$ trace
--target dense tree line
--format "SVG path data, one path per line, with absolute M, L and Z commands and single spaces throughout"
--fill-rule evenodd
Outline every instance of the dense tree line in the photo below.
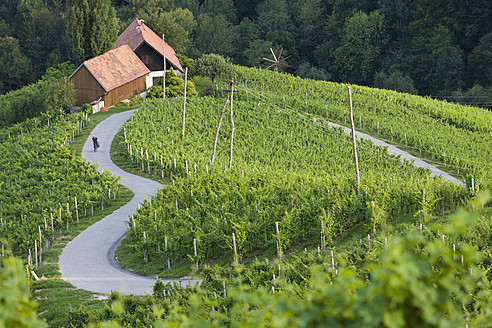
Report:
M 468 100 L 480 105 L 491 105 L 485 96 L 492 87 L 492 3 L 487 0 L 472 0 L 465 2 L 457 0 L 367 0 L 357 1 L 335 0 L 154 0 L 150 1 L 136 0 L 3 0 L 0 6 L 0 91 L 4 92 L 18 88 L 39 78 L 47 68 L 68 60 L 76 64 L 107 50 L 108 46 L 135 16 L 142 20 L 158 34 L 165 33 L 168 43 L 179 53 L 195 59 L 206 53 L 216 53 L 229 58 L 236 64 L 264 67 L 268 64 L 262 57 L 271 57 L 270 47 L 277 53 L 284 47 L 283 55 L 290 55 L 288 72 L 304 77 L 354 83 L 426 95 L 459 99 L 468 96 Z

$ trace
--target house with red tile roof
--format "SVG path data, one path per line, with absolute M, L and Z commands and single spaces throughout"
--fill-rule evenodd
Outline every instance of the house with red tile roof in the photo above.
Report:
M 164 53 L 165 51 L 166 63 L 166 70 L 173 68 L 177 75 L 180 76 L 184 75 L 184 70 L 176 56 L 174 49 L 164 42 L 158 35 L 145 25 L 143 21 L 136 18 L 120 35 L 115 45 L 117 47 L 126 44 L 130 47 L 152 73 L 148 76 L 155 79 L 163 76 L 163 64 Z M 148 85 L 153 84 L 152 81 L 147 81 Z
M 141 94 L 147 90 L 146 77 L 151 72 L 132 50 L 128 45 L 123 45 L 106 53 L 88 60 L 81 64 L 73 74 L 68 78 L 74 85 L 77 97 L 76 105 L 81 106 L 86 103 L 98 102 L 101 107 L 110 107 L 129 97 Z

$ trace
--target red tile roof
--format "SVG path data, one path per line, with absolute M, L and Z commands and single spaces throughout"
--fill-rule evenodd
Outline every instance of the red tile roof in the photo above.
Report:
M 163 40 L 142 22 L 137 17 L 120 35 L 115 45 L 115 48 L 127 43 L 134 52 L 144 42 L 145 42 L 162 56 L 163 54 Z M 166 43 L 165 43 L 165 52 L 166 58 L 174 67 L 184 73 L 184 70 L 175 54 L 175 50 Z
M 106 53 L 88 60 L 84 62 L 81 66 L 85 66 L 104 89 L 108 92 L 151 72 L 135 54 L 127 44 Z

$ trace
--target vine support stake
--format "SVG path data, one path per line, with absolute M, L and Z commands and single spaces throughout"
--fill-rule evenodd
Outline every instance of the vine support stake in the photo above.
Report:
M 233 102 L 234 84 L 234 80 L 232 79 L 230 83 L 231 85 L 230 95 L 231 103 L 230 112 L 231 128 L 231 132 L 230 149 L 230 153 L 229 168 L 233 167 L 232 166 L 233 151 L 233 147 L 234 131 L 235 127 L 233 119 Z
M 232 235 L 233 243 L 234 253 L 235 263 L 238 264 L 238 259 L 236 243 L 235 234 L 233 231 Z
M 196 259 L 197 256 L 197 249 L 196 242 L 196 238 L 193 239 L 194 251 L 194 255 Z M 195 262 L 195 265 L 197 271 L 198 269 L 198 262 Z
M 350 113 L 350 117 L 352 133 L 352 137 L 354 154 L 355 168 L 356 172 L 357 190 L 357 196 L 359 196 L 360 184 L 360 176 L 359 171 L 357 154 L 356 143 L 355 130 L 353 117 L 352 98 L 351 91 L 351 87 L 347 86 L 349 98 Z
M 188 69 L 186 66 L 185 71 L 185 81 L 184 92 L 183 111 L 182 131 L 182 135 L 184 138 L 185 130 L 186 110 L 186 105 L 187 87 L 187 73 Z
M 332 272 L 335 272 L 334 255 L 334 253 L 332 249 L 331 251 L 331 258 L 332 268 Z
M 279 241 L 280 237 L 279 233 L 279 229 L 278 222 L 275 222 L 276 228 L 277 241 L 276 242 L 277 250 L 277 254 L 280 259 L 282 255 L 281 250 L 280 244 Z
M 35 266 L 37 270 L 38 268 L 38 253 L 37 244 L 37 240 L 35 240 Z
M 423 188 L 422 197 L 422 221 L 424 221 L 425 217 L 425 188 Z
M 79 222 L 79 218 L 78 207 L 77 198 L 75 195 L 75 202 L 76 218 L 77 222 Z

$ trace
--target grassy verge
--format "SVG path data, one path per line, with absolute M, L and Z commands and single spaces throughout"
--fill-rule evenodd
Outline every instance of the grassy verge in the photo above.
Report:
M 134 163 L 127 158 L 125 154 L 126 148 L 124 145 L 124 139 L 123 132 L 119 131 L 115 136 L 111 145 L 110 155 L 113 162 L 124 171 L 167 185 L 171 184 L 171 180 L 167 177 L 163 178 L 159 175 L 155 175 L 142 170 L 140 166 Z
M 78 289 L 62 279 L 58 261 L 65 245 L 91 225 L 99 221 L 130 201 L 133 197 L 133 192 L 120 184 L 117 197 L 105 206 L 104 210 L 96 210 L 94 215 L 71 223 L 68 230 L 62 231 L 59 237 L 55 239 L 50 247 L 43 251 L 43 260 L 36 271 L 37 276 L 41 279 L 31 283 L 31 293 L 38 303 L 37 313 L 41 318 L 45 319 L 50 327 L 70 327 L 70 309 L 76 310 L 82 308 L 86 312 L 93 310 L 103 310 L 104 306 L 102 300 L 107 296 Z M 97 113 L 91 116 L 91 121 L 74 140 L 70 146 L 77 154 L 81 153 L 83 145 L 94 127 L 108 117 L 114 114 L 136 108 L 136 106 L 129 106 L 121 104 L 109 111 Z
M 103 304 L 100 299 L 105 297 L 101 295 L 76 288 L 72 285 L 62 279 L 58 261 L 64 247 L 69 242 L 84 230 L 95 222 L 99 221 L 120 207 L 124 205 L 133 198 L 133 193 L 125 187 L 121 185 L 119 187 L 118 197 L 106 206 L 104 210 L 100 210 L 91 216 L 71 224 L 68 230 L 62 232 L 60 236 L 54 241 L 51 247 L 43 252 L 43 260 L 36 271 L 36 275 L 41 279 L 33 282 L 31 286 L 31 290 L 33 297 L 38 301 L 38 310 L 39 316 L 47 321 L 50 327 L 66 327 L 70 326 L 70 309 L 82 308 L 86 311 L 92 309 L 103 309 Z
M 83 128 L 81 132 L 70 145 L 70 149 L 74 150 L 76 154 L 82 154 L 82 149 L 87 139 L 90 135 L 94 127 L 101 122 L 110 116 L 114 114 L 119 113 L 138 108 L 138 105 L 131 105 L 124 103 L 120 103 L 113 107 L 109 111 L 101 112 L 96 113 L 90 116 L 90 122 Z
M 207 93 L 210 88 L 211 88 L 213 83 L 212 82 L 211 78 L 207 77 L 195 76 L 197 77 L 193 78 L 193 82 L 197 91 L 200 95 Z

